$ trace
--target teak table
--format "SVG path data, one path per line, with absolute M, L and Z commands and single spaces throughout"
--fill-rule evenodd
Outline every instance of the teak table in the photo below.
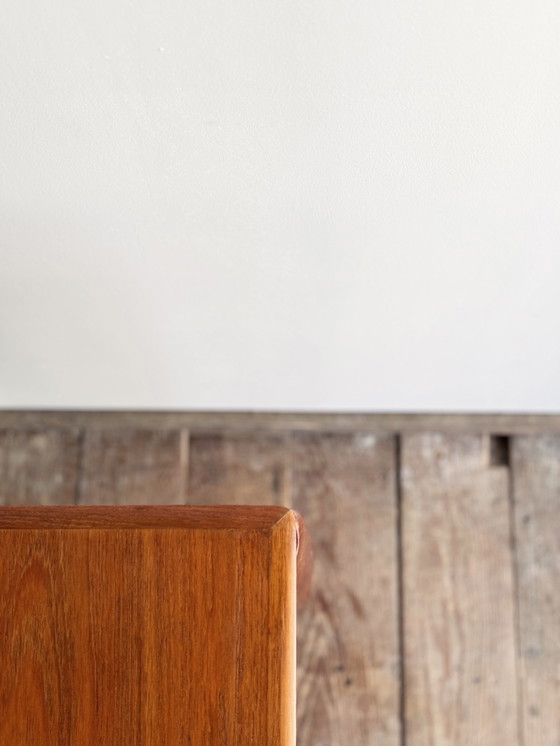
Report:
M 258 507 L 123 506 L 119 507 L 0 507 L 0 744 L 15 746 L 292 746 L 295 742 L 295 621 L 297 564 L 302 595 L 308 582 L 308 544 L 299 515 L 280 507 Z

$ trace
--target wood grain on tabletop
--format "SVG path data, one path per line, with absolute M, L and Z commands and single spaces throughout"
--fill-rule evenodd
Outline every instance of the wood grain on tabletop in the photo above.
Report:
M 259 528 L 231 528 L 232 520 L 220 514 L 205 527 L 198 508 L 198 519 L 189 527 L 189 507 L 166 508 L 177 513 L 177 527 L 147 527 L 142 519 L 135 530 L 129 529 L 138 508 L 119 518 L 119 507 L 103 509 L 115 517 L 111 528 L 103 528 L 102 508 L 93 508 L 92 528 L 33 528 L 33 514 L 23 509 L 0 508 L 0 658 L 3 664 L 0 679 L 0 743 L 12 746 L 153 746 L 184 744 L 195 746 L 246 746 L 250 744 L 292 746 L 294 737 L 294 624 L 296 517 L 291 511 L 264 508 Z M 66 511 L 60 525 L 74 526 L 77 513 L 91 508 L 44 508 L 48 526 L 53 510 Z M 156 517 L 158 509 L 144 508 Z M 230 530 L 216 528 L 217 522 Z
M 79 430 L 0 430 L 0 505 L 72 504 L 75 500 L 78 481 L 80 442 Z
M 293 450 L 293 507 L 304 515 L 313 543 L 316 557 L 310 601 L 298 617 L 298 742 L 303 745 L 328 744 L 332 746 L 397 746 L 400 742 L 399 715 L 399 664 L 397 586 L 397 524 L 395 439 L 373 434 L 295 434 Z
M 403 436 L 401 455 L 403 583 L 404 609 L 405 734 L 407 746 L 461 746 L 475 743 L 479 746 L 514 745 L 518 743 L 514 601 L 507 466 L 491 466 L 490 439 L 486 436 L 420 434 Z
M 188 502 L 194 504 L 237 504 L 260 505 L 269 504 L 290 505 L 290 435 L 278 433 L 192 433 L 190 441 L 188 496 Z
M 522 689 L 521 712 L 524 746 L 547 746 L 560 743 L 560 499 L 560 436 L 533 436 L 512 438 L 512 458 L 513 494 L 515 513 L 519 616 L 520 680 Z
M 185 500 L 186 483 L 188 466 L 188 432 L 179 430 L 153 430 L 107 429 L 103 430 L 86 430 L 84 434 L 78 500 L 81 505 L 96 504 L 182 504 Z

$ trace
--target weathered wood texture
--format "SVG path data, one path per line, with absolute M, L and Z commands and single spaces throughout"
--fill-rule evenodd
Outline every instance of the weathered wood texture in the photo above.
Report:
M 312 541 L 306 524 L 301 515 L 296 512 L 297 522 L 297 592 L 298 608 L 302 608 L 307 604 L 311 590 L 313 578 L 314 560 L 314 550 Z
M 21 429 L 0 431 L 0 505 L 71 504 L 75 501 L 78 482 L 79 466 L 80 438 L 78 430 L 37 430 Z
M 560 433 L 560 414 L 511 414 L 489 413 L 483 414 L 441 413 L 341 413 L 275 412 L 217 412 L 186 411 L 182 412 L 150 411 L 54 411 L 0 410 L 0 428 L 24 427 L 45 428 L 113 429 L 118 428 L 157 430 L 165 429 L 210 430 L 215 432 L 235 430 L 258 431 L 304 431 L 331 432 L 335 431 L 404 433 L 429 431 L 453 433 L 526 434 Z
M 287 434 L 265 433 L 193 433 L 190 440 L 188 502 L 192 504 L 235 504 L 258 505 L 272 504 L 289 506 L 291 498 L 290 491 L 290 438 Z
M 298 739 L 301 746 L 348 746 L 396 746 L 400 743 L 399 720 L 399 663 L 398 640 L 395 440 L 391 437 L 379 437 L 373 434 L 347 435 L 297 434 L 294 441 L 293 458 L 293 506 L 303 513 L 313 539 L 316 557 L 311 599 L 298 618 Z
M 188 433 L 178 430 L 140 430 L 121 429 L 117 430 L 86 430 L 83 440 L 81 470 L 78 495 L 78 504 L 180 504 L 185 502 L 188 465 Z
M 515 660 L 514 600 L 508 493 L 508 468 L 490 465 L 490 442 L 487 436 L 447 436 L 439 434 L 421 434 L 404 436 L 401 450 L 404 649 L 406 746 L 489 746 L 518 744 L 517 691 Z
M 176 528 L 130 527 L 131 512 L 126 513 L 127 528 L 120 528 L 119 508 L 107 508 L 115 517 L 111 527 L 99 528 L 99 511 L 92 520 L 96 530 L 73 528 L 31 527 L 28 512 L 24 529 L 19 518 L 14 525 L 8 508 L 0 508 L 0 743 L 12 746 L 153 746 L 186 744 L 197 746 L 293 745 L 295 717 L 294 688 L 295 679 L 294 640 L 296 518 L 289 510 L 273 517 L 266 528 L 234 528 L 225 520 L 221 530 L 213 519 L 207 526 L 189 523 L 189 507 L 177 507 Z M 89 508 L 71 508 L 73 515 L 62 519 L 61 524 L 75 521 L 74 515 Z
M 317 551 L 311 605 L 300 615 L 299 746 L 325 746 L 398 743 L 401 714 L 406 725 L 401 746 L 485 746 L 557 746 L 560 741 L 560 668 L 558 580 L 560 576 L 560 415 L 326 415 L 247 413 L 32 413 L 0 412 L 0 425 L 14 429 L 0 432 L 0 504 L 70 503 L 77 494 L 83 503 L 256 503 L 292 505 L 306 516 Z M 397 467 L 392 434 L 404 433 Z M 517 700 L 514 664 L 514 630 L 518 636 Z M 511 464 L 508 468 L 508 439 L 489 436 L 525 433 L 511 439 Z M 402 619 L 404 659 L 399 658 L 399 621 Z M 514 576 L 517 581 L 518 610 L 514 610 Z M 324 426 L 339 434 L 315 432 Z M 397 493 L 402 493 L 400 514 Z
M 513 493 L 515 512 L 519 603 L 520 677 L 522 689 L 523 746 L 552 746 L 560 743 L 560 436 L 543 436 L 514 438 L 512 444 Z

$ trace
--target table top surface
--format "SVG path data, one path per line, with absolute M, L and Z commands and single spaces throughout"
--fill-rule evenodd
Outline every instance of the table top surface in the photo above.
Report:
M 0 658 L 4 662 L 0 676 L 0 742 L 18 746 L 155 744 L 293 746 L 295 733 L 295 620 L 297 551 L 301 544 L 300 518 L 289 509 L 274 507 L 119 506 L 115 507 L 72 507 L 0 508 Z

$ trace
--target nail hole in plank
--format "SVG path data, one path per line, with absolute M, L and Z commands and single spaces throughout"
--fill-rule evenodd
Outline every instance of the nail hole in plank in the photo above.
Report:
M 500 435 L 490 435 L 490 466 L 509 466 L 510 462 L 510 439 L 508 436 Z

